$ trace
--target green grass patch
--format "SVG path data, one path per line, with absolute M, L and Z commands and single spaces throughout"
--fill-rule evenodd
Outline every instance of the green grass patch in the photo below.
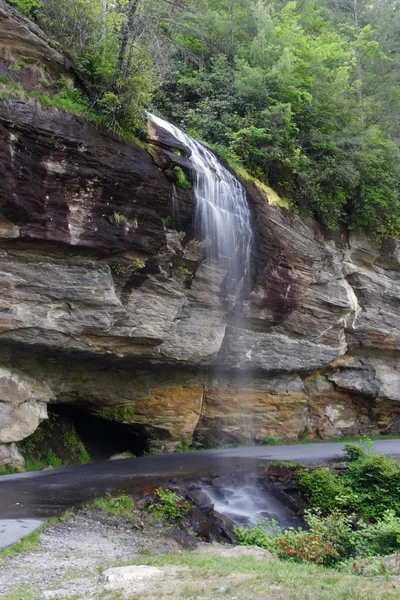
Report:
M 108 493 L 104 497 L 95 499 L 93 503 L 94 507 L 99 509 L 104 512 L 116 516 L 124 517 L 129 519 L 133 518 L 134 505 L 134 501 L 131 497 L 127 495 L 123 495 L 115 497 Z
M 12 591 L 3 596 L 2 595 L 2 600 L 40 600 L 40 594 L 36 588 L 32 586 L 28 585 L 23 585 L 17 587 Z
M 7 475 L 16 474 L 20 472 L 20 470 L 8 464 L 7 464 L 0 467 L 0 476 L 3 475 Z
M 20 540 L 11 546 L 4 549 L 0 554 L 0 558 L 4 558 L 15 555 L 24 554 L 35 551 L 39 548 L 40 544 L 40 538 L 42 529 L 33 532 Z
M 258 443 L 261 445 L 286 445 L 309 444 L 318 444 L 337 443 L 356 442 L 367 443 L 370 441 L 374 441 L 393 440 L 400 439 L 400 434 L 386 434 L 388 435 L 368 436 L 363 435 L 355 436 L 340 437 L 325 439 L 318 438 L 314 439 L 306 438 L 307 439 L 287 440 L 280 440 L 276 438 L 268 437 Z M 301 437 L 302 432 L 298 433 Z
M 135 564 L 163 567 L 174 566 L 188 567 L 191 571 L 185 575 L 185 580 L 190 588 L 174 596 L 174 600 L 183 600 L 187 598 L 206 598 L 212 600 L 223 597 L 232 600 L 236 598 L 263 598 L 277 600 L 348 600 L 399 600 L 399 589 L 394 589 L 390 583 L 373 581 L 360 577 L 344 574 L 334 570 L 313 565 L 292 563 L 273 559 L 260 560 L 253 557 L 229 558 L 218 556 L 218 553 L 207 555 L 198 555 L 188 552 L 177 555 L 161 555 L 153 557 L 142 556 Z M 221 587 L 225 583 L 226 590 L 222 595 Z M 206 591 L 200 588 L 205 585 L 209 586 Z M 188 591 L 192 595 L 185 595 Z

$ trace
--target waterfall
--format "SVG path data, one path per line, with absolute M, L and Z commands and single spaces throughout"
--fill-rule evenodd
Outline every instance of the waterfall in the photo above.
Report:
M 196 200 L 195 229 L 200 238 L 208 241 L 208 258 L 216 261 L 224 265 L 229 265 L 228 270 L 230 276 L 237 284 L 241 283 L 249 271 L 252 235 L 250 219 L 250 211 L 248 207 L 245 189 L 229 170 L 225 168 L 213 153 L 207 148 L 173 125 L 154 115 L 147 113 L 148 118 L 158 127 L 164 129 L 190 150 L 190 154 L 187 158 L 190 164 L 193 175 L 193 192 Z

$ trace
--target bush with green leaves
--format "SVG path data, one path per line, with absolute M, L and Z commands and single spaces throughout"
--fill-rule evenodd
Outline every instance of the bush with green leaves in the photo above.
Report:
M 400 463 L 398 459 L 382 455 L 367 453 L 368 445 L 345 444 L 346 456 L 349 462 L 347 470 L 345 474 L 338 476 L 328 469 L 319 469 L 308 471 L 300 471 L 298 477 L 301 489 L 310 506 L 324 510 L 325 512 L 337 509 L 344 509 L 348 511 L 356 510 L 371 521 L 379 521 L 388 510 L 392 510 L 396 516 L 400 516 Z
M 350 558 L 387 555 L 400 550 L 400 518 L 392 511 L 387 511 L 376 524 L 368 524 L 361 520 L 356 523 L 354 515 L 349 514 L 336 510 L 326 515 L 317 510 L 308 510 L 304 512 L 307 529 L 302 528 L 296 529 L 290 528 L 282 532 L 276 522 L 261 522 L 254 528 L 236 526 L 235 531 L 238 541 L 242 545 L 255 545 L 269 550 L 281 558 L 303 562 L 308 562 L 330 566 L 344 561 Z
M 393 511 L 396 516 L 400 516 L 400 464 L 398 460 L 384 455 L 365 455 L 350 463 L 346 474 L 343 478 L 345 485 L 350 488 L 357 497 L 356 508 L 369 519 L 373 521 L 378 521 L 384 515 L 387 510 Z
M 38 11 L 43 7 L 43 3 L 39 0 L 9 0 L 10 4 L 14 6 L 21 12 L 30 18 L 34 18 Z
M 342 507 L 353 507 L 357 502 L 357 498 L 352 489 L 344 480 L 327 469 L 318 469 L 310 471 L 300 471 L 298 474 L 298 479 L 302 490 L 310 506 L 318 508 L 328 512 Z

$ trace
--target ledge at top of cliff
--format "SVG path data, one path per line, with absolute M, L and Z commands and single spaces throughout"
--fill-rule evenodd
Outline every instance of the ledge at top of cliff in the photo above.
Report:
M 135 144 L 117 137 L 99 127 L 88 124 L 83 119 L 56 109 L 42 109 L 37 103 L 0 102 L 0 187 L 1 211 L 10 224 L 5 221 L 1 226 L 2 237 L 44 240 L 94 249 L 107 254 L 135 251 L 153 255 L 166 240 L 162 219 L 169 213 L 171 186 L 146 151 Z M 182 194 L 182 220 L 187 219 L 192 207 L 190 195 Z
M 45 65 L 52 73 L 63 74 L 71 72 L 72 68 L 72 63 L 68 56 L 56 48 L 56 44 L 49 39 L 40 28 L 4 0 L 0 0 L 0 26 L 1 54 L 16 57 L 16 58 L 23 57 L 28 64 L 38 64 Z

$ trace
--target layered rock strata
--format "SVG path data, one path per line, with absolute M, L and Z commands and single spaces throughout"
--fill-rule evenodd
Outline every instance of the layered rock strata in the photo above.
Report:
M 145 148 L 120 138 L 73 115 L 28 101 L 0 100 L 0 464 L 21 462 L 15 443 L 31 434 L 46 415 L 47 403 L 77 404 L 96 415 L 110 410 L 115 418 L 143 429 L 151 445 L 168 451 L 194 435 L 205 441 L 243 442 L 271 438 L 293 439 L 307 435 L 325 437 L 359 433 L 374 434 L 400 431 L 400 244 L 393 241 L 378 248 L 371 239 L 326 233 L 314 220 L 269 204 L 265 193 L 254 184 L 245 182 L 252 211 L 256 241 L 253 249 L 251 293 L 235 307 L 227 295 L 225 269 L 205 261 L 205 242 L 195 239 L 193 231 L 194 199 L 191 192 L 176 186 L 174 166 L 179 164 L 191 177 L 189 165 L 178 143 L 152 128 Z M 12 61 L 35 47 L 34 61 L 54 64 L 54 73 L 69 66 L 52 50 L 44 38 L 20 16 L 13 27 L 12 58 L 4 56 L 0 61 L 1 72 L 11 74 Z M 13 19 L 12 8 L 4 18 L 4 3 L 0 0 L 0 36 Z M 18 76 L 27 78 L 33 64 L 25 65 Z

